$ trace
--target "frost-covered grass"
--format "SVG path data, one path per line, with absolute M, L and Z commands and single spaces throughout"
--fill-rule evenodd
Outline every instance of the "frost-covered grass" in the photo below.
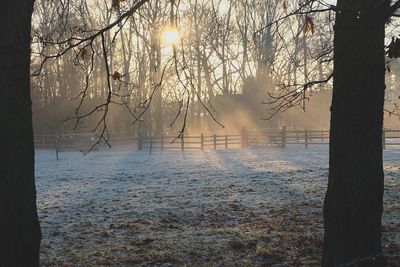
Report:
M 41 253 L 42 263 L 46 266 L 138 266 L 144 265 L 187 266 L 319 266 L 323 228 L 322 221 L 322 203 L 327 184 L 328 162 L 328 150 L 326 146 L 308 149 L 265 150 L 261 149 L 180 152 L 157 152 L 150 155 L 145 152 L 120 152 L 110 151 L 94 152 L 86 156 L 78 152 L 60 152 L 60 160 L 56 162 L 54 151 L 36 150 L 36 169 L 39 213 L 43 234 Z M 389 150 L 384 153 L 385 161 L 386 181 L 384 227 L 384 244 L 387 257 L 392 262 L 400 259 L 400 151 Z

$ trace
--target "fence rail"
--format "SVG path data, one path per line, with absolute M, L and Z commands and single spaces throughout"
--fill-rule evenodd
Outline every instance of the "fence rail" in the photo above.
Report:
M 139 150 L 147 150 L 151 152 L 155 150 L 206 150 L 229 149 L 242 149 L 252 147 L 280 147 L 284 148 L 291 145 L 300 145 L 307 149 L 309 146 L 318 145 L 329 145 L 329 131 L 325 130 L 287 130 L 285 126 L 280 129 L 249 129 L 243 128 L 240 134 L 228 134 L 224 135 L 220 134 L 208 135 L 204 134 L 196 135 L 183 135 L 179 138 L 175 135 L 166 135 L 152 136 L 142 135 L 136 136 L 132 133 L 128 134 L 116 134 L 111 137 L 109 141 L 112 145 L 121 145 L 125 147 L 130 146 Z M 56 149 L 56 151 L 61 151 L 66 149 L 87 150 L 91 148 L 97 140 L 96 136 L 90 133 L 82 134 L 37 135 L 35 135 L 35 146 L 38 148 L 45 148 Z M 394 130 L 384 129 L 382 137 L 382 142 L 384 150 L 388 146 L 400 146 L 400 130 Z

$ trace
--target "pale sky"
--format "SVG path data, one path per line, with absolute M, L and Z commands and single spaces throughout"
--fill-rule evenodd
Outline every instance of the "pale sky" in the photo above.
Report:
M 333 4 L 336 5 L 337 0 L 325 0 L 325 2 L 329 4 Z

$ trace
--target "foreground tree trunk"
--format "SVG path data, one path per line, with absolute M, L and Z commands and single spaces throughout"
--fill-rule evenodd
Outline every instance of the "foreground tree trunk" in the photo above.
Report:
M 382 137 L 385 78 L 384 47 L 384 30 L 389 1 L 375 0 L 339 0 L 337 5 L 338 9 L 335 26 L 334 59 L 334 78 L 333 97 L 331 109 L 330 150 L 329 173 L 329 182 L 324 205 L 324 225 L 325 231 L 322 266 L 383 266 L 383 260 L 381 242 L 381 218 L 383 207 L 383 195 L 384 179 L 382 159 Z M 358 14 L 356 10 L 366 11 Z
M 14 0 L 2 2 L 0 15 L 0 119 L 1 124 L 0 136 L 1 148 L 0 153 L 1 157 L 0 168 L 0 266 L 31 267 L 39 266 L 40 230 L 36 208 L 36 197 L 34 175 L 34 154 L 30 89 L 30 40 L 31 18 L 34 0 Z

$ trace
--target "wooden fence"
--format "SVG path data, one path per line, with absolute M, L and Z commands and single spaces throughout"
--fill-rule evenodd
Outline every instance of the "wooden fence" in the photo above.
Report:
M 143 150 L 151 152 L 157 150 L 178 150 L 182 151 L 189 150 L 207 150 L 230 149 L 242 149 L 252 147 L 279 147 L 283 148 L 295 145 L 306 148 L 315 145 L 329 145 L 329 131 L 325 130 L 287 130 L 284 126 L 280 129 L 249 129 L 243 128 L 240 134 L 217 134 L 183 135 L 179 138 L 175 135 L 168 135 L 152 136 L 144 135 L 136 136 L 132 133 L 114 134 L 109 141 L 113 146 L 122 146 L 125 148 Z M 45 148 L 56 149 L 57 151 L 68 150 L 89 150 L 97 140 L 96 136 L 90 133 L 83 134 L 42 135 L 35 135 L 35 146 L 38 148 Z M 392 130 L 384 129 L 382 137 L 382 141 L 384 150 L 388 146 L 396 146 L 400 145 L 400 130 Z
M 34 137 L 35 147 L 38 148 L 49 149 L 56 148 L 61 151 L 62 150 L 88 150 L 98 141 L 98 137 L 92 133 L 82 133 L 78 134 L 68 134 L 48 135 L 44 135 L 36 134 Z M 109 140 L 109 143 L 130 148 L 136 147 L 138 139 L 133 133 L 121 133 L 113 135 Z
M 178 139 L 174 136 L 141 136 L 138 140 L 138 150 L 182 150 L 200 150 L 211 149 L 215 150 L 220 149 L 241 149 L 251 147 L 285 147 L 288 145 L 303 145 L 306 149 L 311 145 L 327 145 L 329 142 L 329 131 L 288 130 L 284 127 L 278 130 L 264 129 L 260 129 L 248 130 L 243 127 L 241 134 L 229 135 L 206 135 L 202 134 L 197 136 L 195 135 L 187 136 L 183 135 Z
M 143 136 L 139 137 L 138 146 L 138 150 L 149 150 L 151 151 L 156 149 L 163 150 L 202 150 L 211 149 L 215 150 L 220 149 L 224 149 L 239 148 L 243 147 L 242 135 L 206 135 L 202 134 L 197 136 L 190 136 L 182 135 L 179 139 L 175 136 Z

